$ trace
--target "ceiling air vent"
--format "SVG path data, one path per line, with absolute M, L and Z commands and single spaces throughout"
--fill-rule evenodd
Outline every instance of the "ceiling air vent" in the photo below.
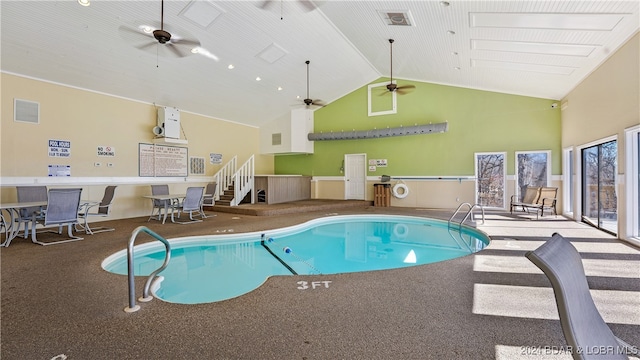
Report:
M 19 122 L 23 122 L 35 124 L 39 124 L 39 103 L 25 100 L 18 99 L 14 99 L 14 121 Z
M 280 133 L 273 133 L 272 136 L 272 146 L 279 145 L 283 144 L 282 143 L 281 138 L 282 134 Z
M 412 17 L 408 10 L 378 10 L 379 13 L 385 23 L 390 26 L 412 26 L 414 25 Z

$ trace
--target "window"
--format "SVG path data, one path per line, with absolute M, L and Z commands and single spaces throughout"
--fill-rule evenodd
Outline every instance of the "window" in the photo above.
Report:
M 563 212 L 571 217 L 573 216 L 575 177 L 574 156 L 574 152 L 572 148 L 566 148 L 563 153 Z
M 505 157 L 505 153 L 475 153 L 476 181 L 476 203 L 486 207 L 505 209 L 505 180 L 506 176 Z
M 374 116 L 392 114 L 397 114 L 397 97 L 396 92 L 389 92 L 386 88 L 388 82 L 383 83 L 373 84 L 368 85 L 368 116 Z
M 605 231 L 615 234 L 617 233 L 617 197 L 616 190 L 617 156 L 617 141 L 615 140 L 587 147 L 582 149 L 582 220 L 585 222 Z
M 531 186 L 538 187 L 545 187 L 549 185 L 550 181 L 550 151 L 538 151 L 534 152 L 516 152 L 516 180 L 517 178 L 516 191 L 519 199 L 522 200 L 527 187 Z
M 625 175 L 626 181 L 626 197 L 627 201 L 626 208 L 627 237 L 640 240 L 640 126 L 635 126 L 625 131 L 626 149 L 625 153 L 626 163 Z

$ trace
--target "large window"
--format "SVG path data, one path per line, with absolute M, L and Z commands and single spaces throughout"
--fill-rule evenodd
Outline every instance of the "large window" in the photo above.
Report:
M 563 151 L 563 213 L 569 216 L 573 216 L 574 197 L 575 185 L 575 175 L 574 156 L 574 152 L 572 148 L 568 148 Z
M 626 197 L 627 201 L 626 208 L 626 221 L 627 225 L 626 236 L 640 241 L 640 126 L 635 126 L 625 131 L 626 149 L 625 155 L 626 161 L 625 177 L 626 181 Z
M 608 142 L 588 147 L 582 149 L 582 220 L 585 222 L 614 234 L 617 233 L 617 204 L 616 183 L 617 141 L 613 140 Z
M 505 180 L 506 176 L 505 157 L 505 153 L 475 153 L 476 181 L 476 203 L 486 207 L 505 209 Z
M 538 151 L 534 152 L 516 152 L 516 180 L 517 178 L 516 192 L 521 201 L 525 193 L 527 187 L 531 186 L 536 187 L 545 187 L 549 185 L 550 181 L 550 151 Z

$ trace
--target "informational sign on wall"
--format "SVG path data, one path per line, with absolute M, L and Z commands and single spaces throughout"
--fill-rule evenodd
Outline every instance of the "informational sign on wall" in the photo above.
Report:
M 48 149 L 49 147 L 48 153 L 49 157 L 70 157 L 71 153 L 70 154 L 71 146 L 70 141 L 60 140 L 48 140 Z
M 210 153 L 210 163 L 213 164 L 221 164 L 222 162 L 222 154 L 212 153 Z
M 188 176 L 188 148 L 184 147 L 139 143 L 139 176 L 150 177 L 184 177 Z
M 51 177 L 67 177 L 71 176 L 70 171 L 70 166 L 68 165 L 48 165 L 48 176 Z
M 115 148 L 110 146 L 98 146 L 97 149 L 97 156 L 104 157 L 115 157 Z

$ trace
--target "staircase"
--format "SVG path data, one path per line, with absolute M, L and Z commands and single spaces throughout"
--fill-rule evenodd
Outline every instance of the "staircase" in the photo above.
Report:
M 236 155 L 214 175 L 214 180 L 218 185 L 218 190 L 216 193 L 216 205 L 227 206 L 238 206 L 246 197 L 250 195 L 251 204 L 255 203 L 254 180 L 255 176 L 254 157 L 253 155 L 242 165 L 236 169 L 237 159 Z

